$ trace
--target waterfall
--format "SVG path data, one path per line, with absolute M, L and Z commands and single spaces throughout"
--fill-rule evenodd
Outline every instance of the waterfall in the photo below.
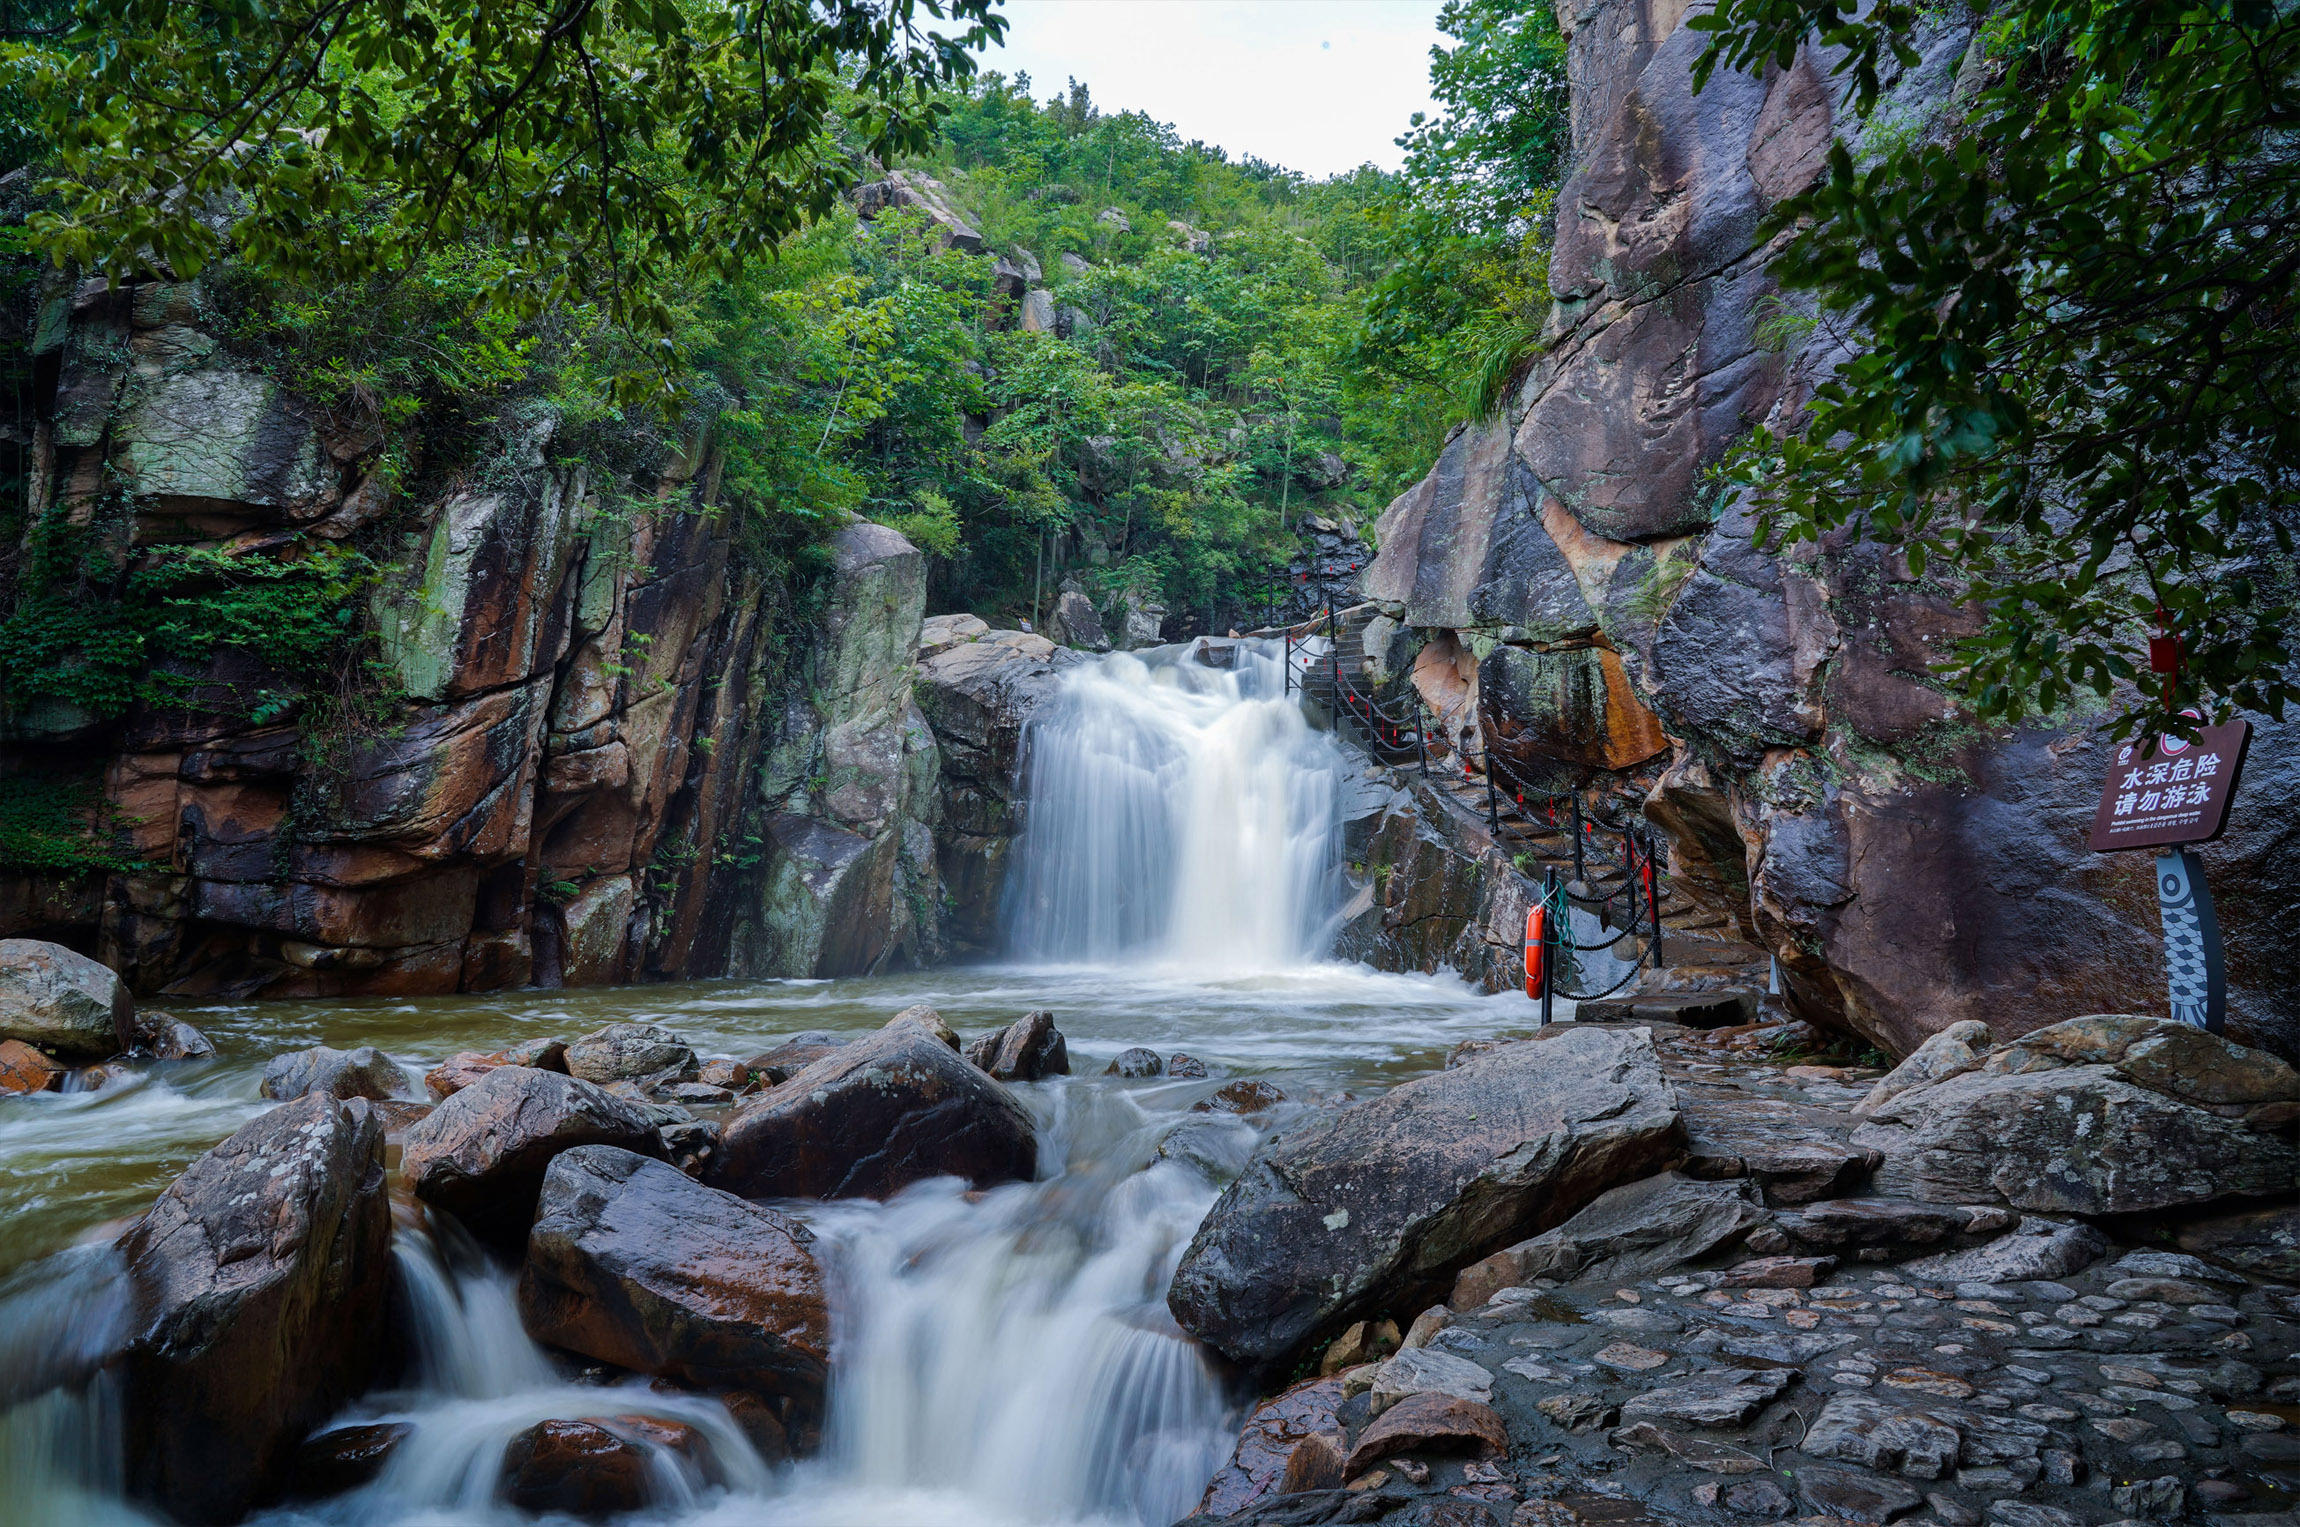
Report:
M 1006 914 L 1013 952 L 1034 962 L 1170 963 L 1209 973 L 1270 971 L 1312 959 L 1338 890 L 1340 749 L 1312 729 L 1285 685 L 1281 647 L 1268 641 L 1201 643 L 1115 655 L 1071 671 L 1060 694 L 1029 724 L 1025 742 L 1028 823 Z
M 836 1357 L 823 1460 L 800 1470 L 784 1521 L 1170 1522 L 1188 1515 L 1233 1438 L 1234 1417 L 1204 1352 L 1175 1326 L 1163 1300 L 1175 1264 L 1216 1191 L 1195 1168 L 1153 1157 L 1175 1114 L 1154 1115 L 1117 1090 L 1064 1087 L 1039 1094 L 1041 1148 L 1066 1152 L 1064 1176 L 971 1196 L 955 1178 L 918 1186 L 886 1204 L 825 1204 L 811 1213 L 832 1275 Z
M 0 1281 L 0 1408 L 0 1519 L 0 1524 L 48 1527 L 125 1527 L 148 1519 L 116 1498 L 124 1464 L 116 1379 L 98 1370 L 125 1338 L 132 1312 L 132 1295 L 119 1254 L 111 1245 L 91 1245 L 64 1251 Z

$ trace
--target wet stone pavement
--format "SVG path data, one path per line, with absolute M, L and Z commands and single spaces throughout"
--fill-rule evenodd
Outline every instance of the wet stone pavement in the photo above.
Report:
M 1843 1138 L 1875 1072 L 1764 1064 L 1685 1033 L 1656 1033 L 1694 1135 L 1685 1176 L 1748 1177 L 1772 1213 L 1737 1249 L 1640 1278 L 1537 1279 L 1486 1295 L 1482 1284 L 1415 1320 L 1402 1352 L 1303 1381 L 1259 1408 L 1195 1518 L 1264 1525 L 1375 1521 L 1430 1527 L 1609 1527 L 1646 1522 L 1724 1524 L 1778 1521 L 2063 1527 L 2174 1520 L 2259 1527 L 2300 1527 L 2300 1291 L 2172 1252 L 2116 1243 L 2073 1222 L 2020 1218 L 2008 1210 L 1817 1196 L 1860 1181 L 1869 1165 Z M 1506 1426 L 1505 1448 L 1462 1418 L 1486 1405 Z M 2060 1276 L 1988 1277 L 1990 1269 L 2060 1270 Z

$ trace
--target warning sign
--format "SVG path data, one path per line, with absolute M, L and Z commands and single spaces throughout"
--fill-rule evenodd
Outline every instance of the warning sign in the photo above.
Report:
M 2089 840 L 2090 849 L 2102 852 L 2208 841 L 2221 836 L 2249 738 L 2249 723 L 2241 720 L 2202 729 L 2194 743 L 2160 735 L 2154 755 L 2145 757 L 2138 743 L 2120 748 L 2108 773 Z

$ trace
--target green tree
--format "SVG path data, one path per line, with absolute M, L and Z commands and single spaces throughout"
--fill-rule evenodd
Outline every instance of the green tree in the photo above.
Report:
M 1981 24 L 1986 76 L 1921 132 L 1896 135 L 1866 168 L 1840 144 L 1818 183 L 1774 211 L 1770 230 L 1793 235 L 1776 269 L 1785 286 L 1810 293 L 1853 348 L 1790 433 L 1758 432 L 1730 463 L 1729 478 L 1755 493 L 1772 544 L 1857 535 L 1905 548 L 1912 567 L 1965 588 L 1985 615 L 1950 663 L 1982 717 L 2009 723 L 2138 681 L 2145 697 L 2122 708 L 2119 735 L 2160 725 L 2185 707 L 2282 713 L 2296 695 L 2292 527 L 2300 506 L 2300 359 L 2294 295 L 2300 271 L 2300 10 L 2259 0 L 2011 0 Z M 1787 63 L 1810 38 L 1836 49 L 1857 111 L 1877 114 L 1891 66 L 1913 62 L 1922 12 L 1895 2 L 1865 10 L 1834 0 L 1727 0 L 1688 24 L 1712 34 L 1695 74 Z M 2163 630 L 2184 646 L 2178 673 L 2154 678 L 2137 662 L 2144 639 Z
M 513 251 L 490 299 L 528 315 L 578 296 L 599 300 L 609 322 L 661 339 L 673 330 L 670 287 L 698 269 L 729 275 L 831 208 L 856 171 L 826 140 L 838 128 L 881 158 L 926 147 L 942 104 L 935 87 L 971 72 L 970 50 L 1003 32 L 988 0 L 467 0 L 449 5 L 423 0 L 81 0 L 69 36 L 9 44 L 10 78 L 27 78 L 57 170 L 30 232 L 59 261 L 119 278 L 157 271 L 188 279 L 229 252 L 274 277 L 331 286 L 406 275 L 429 255 L 479 240 Z M 921 11 L 956 21 L 950 34 L 921 27 Z

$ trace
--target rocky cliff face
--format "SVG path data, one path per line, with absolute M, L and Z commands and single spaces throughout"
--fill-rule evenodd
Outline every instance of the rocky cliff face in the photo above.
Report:
M 55 938 L 97 954 L 142 992 L 199 996 L 413 994 L 745 972 L 797 976 L 854 973 L 927 945 L 937 891 L 927 825 L 937 754 L 909 692 L 924 598 L 924 558 L 896 532 L 860 522 L 837 534 L 817 615 L 795 626 L 711 507 L 715 460 L 705 427 L 647 482 L 599 484 L 557 458 L 550 418 L 530 424 L 508 454 L 422 500 L 393 492 L 377 429 L 333 415 L 234 355 L 204 320 L 206 298 L 193 287 L 146 285 L 107 294 L 98 283 L 52 294 L 33 335 L 36 412 L 25 443 L 32 525 L 86 526 L 101 558 L 130 573 L 162 546 L 221 548 L 283 563 L 349 541 L 389 569 L 352 623 L 374 633 L 372 677 L 349 721 L 315 693 L 278 722 L 266 697 L 296 687 L 224 644 L 153 697 L 105 718 L 53 702 L 8 706 L 0 775 L 99 777 L 125 873 L 0 872 L 0 932 Z
M 1952 1021 L 1980 1018 L 2005 1036 L 2087 1012 L 2163 1003 L 2149 858 L 2089 855 L 2082 844 L 2107 758 L 2081 715 L 2059 726 L 1988 732 L 1960 710 L 1929 670 L 1972 617 L 1956 594 L 1873 546 L 1840 542 L 1777 557 L 1755 547 L 1749 517 L 1702 478 L 1754 420 L 1791 418 L 1840 343 L 1780 304 L 1755 227 L 1767 209 L 1809 183 L 1834 139 L 1859 152 L 1864 130 L 1920 130 L 1952 105 L 1961 71 L 1976 65 L 1964 27 L 1937 21 L 1867 129 L 1844 110 L 1826 60 L 1808 53 L 1760 78 L 1721 75 L 1696 96 L 1688 72 L 1703 43 L 1672 0 L 1577 0 L 1559 8 L 1570 38 L 1576 170 L 1559 197 L 1551 345 L 1501 422 L 1459 432 L 1425 481 L 1388 508 L 1364 587 L 1391 619 L 1368 629 L 1368 665 L 1398 668 L 1420 641 L 1415 677 L 1434 706 L 1473 704 L 1487 742 L 1514 761 L 1614 797 L 1635 795 L 1671 837 L 1678 880 L 1776 953 L 1792 1007 L 1902 1054 Z M 2230 956 L 2232 1033 L 2288 1053 L 2300 1048 L 2300 1000 L 2269 964 L 2295 935 L 2290 859 L 2277 857 L 2300 813 L 2300 751 L 2292 727 L 2261 724 L 2230 837 L 2206 852 Z

